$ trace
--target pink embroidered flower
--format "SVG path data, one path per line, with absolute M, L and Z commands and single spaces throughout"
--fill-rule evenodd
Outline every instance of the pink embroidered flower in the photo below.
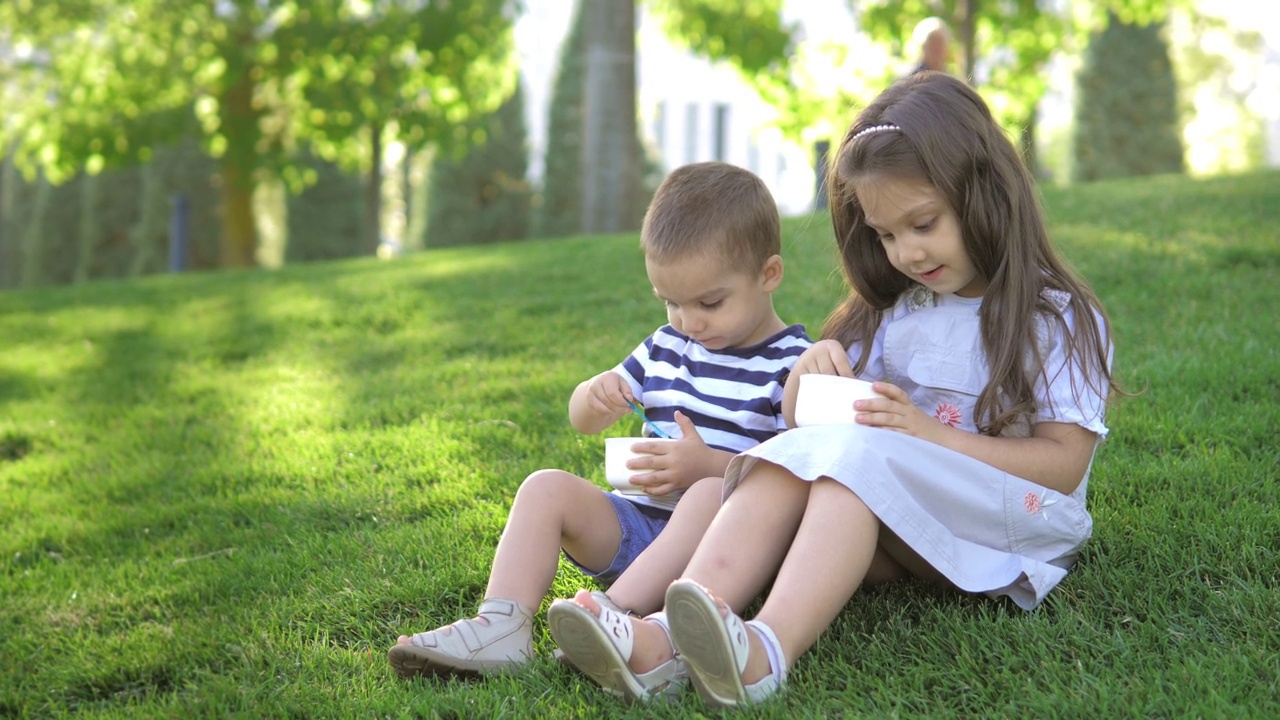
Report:
M 961 411 L 956 405 L 946 402 L 940 403 L 935 411 L 935 417 L 942 423 L 951 427 L 956 427 L 960 424 L 961 418 Z
M 1033 492 L 1029 492 L 1024 499 L 1024 504 L 1029 514 L 1035 514 L 1041 511 L 1042 507 L 1040 498 Z
M 1040 514 L 1045 520 L 1049 520 L 1046 508 L 1057 503 L 1058 499 L 1045 500 L 1043 496 L 1039 496 L 1034 492 L 1028 492 L 1024 499 L 1024 505 L 1028 513 L 1033 515 Z

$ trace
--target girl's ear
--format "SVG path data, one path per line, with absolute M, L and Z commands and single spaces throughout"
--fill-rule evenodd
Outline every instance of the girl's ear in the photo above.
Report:
M 782 280 L 784 272 L 782 257 L 776 254 L 769 257 L 765 262 L 760 271 L 760 277 L 762 285 L 762 289 L 766 292 L 772 292 L 776 290 Z

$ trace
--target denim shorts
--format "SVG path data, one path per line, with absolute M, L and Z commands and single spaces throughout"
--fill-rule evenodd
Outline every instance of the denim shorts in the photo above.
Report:
M 607 586 L 613 583 L 617 578 L 654 540 L 667 524 L 671 516 L 671 512 L 663 509 L 633 503 L 614 493 L 605 492 L 612 505 L 621 529 L 621 539 L 618 551 L 608 568 L 598 573 L 585 568 L 565 552 L 566 559 L 588 576 Z

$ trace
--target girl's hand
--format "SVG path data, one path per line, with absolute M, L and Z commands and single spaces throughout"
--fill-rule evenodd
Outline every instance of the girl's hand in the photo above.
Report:
M 940 421 L 916 407 L 911 401 L 907 393 L 897 386 L 887 382 L 874 382 L 872 386 L 875 391 L 886 397 L 854 401 L 854 408 L 857 412 L 856 423 L 893 430 L 934 442 L 938 442 L 937 432 L 944 427 Z
M 818 341 L 809 347 L 797 360 L 788 377 L 783 390 L 782 405 L 783 419 L 788 427 L 796 427 L 794 415 L 799 389 L 799 378 L 807 374 L 822 374 L 855 377 L 848 359 L 847 350 L 837 341 L 828 339 Z
M 634 452 L 649 453 L 649 455 L 635 458 L 627 462 L 628 469 L 645 474 L 632 477 L 632 484 L 642 488 L 648 495 L 664 495 L 674 491 L 686 489 L 697 481 L 708 475 L 704 469 L 715 451 L 704 443 L 692 421 L 678 410 L 674 417 L 681 430 L 681 438 L 673 441 L 641 441 L 632 444 Z
M 819 341 L 810 346 L 798 359 L 792 370 L 791 375 L 815 374 L 838 375 L 848 377 L 855 377 L 845 349 L 838 341 L 828 339 Z

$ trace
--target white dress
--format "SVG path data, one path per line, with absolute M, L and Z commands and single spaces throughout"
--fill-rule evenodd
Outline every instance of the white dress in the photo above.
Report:
M 802 479 L 833 478 L 857 494 L 886 526 L 961 590 L 1008 596 L 1023 609 L 1032 609 L 1064 578 L 1079 549 L 1091 534 L 1092 521 L 1085 505 L 1088 470 L 1077 489 L 1067 496 L 930 442 L 885 429 L 854 425 L 826 425 L 792 429 L 735 457 L 726 471 L 724 494 L 726 498 L 760 458 L 783 467 Z M 904 389 L 919 408 L 956 427 L 976 433 L 972 410 L 989 374 L 980 341 L 978 311 L 982 299 L 937 294 L 917 286 L 884 314 L 863 379 L 886 380 Z M 1075 423 L 1095 432 L 1100 443 L 1107 433 L 1103 415 L 1107 387 L 1091 388 L 1080 380 L 1080 367 L 1065 364 L 1061 336 L 1050 322 L 1037 322 L 1037 337 L 1049 372 L 1035 383 L 1036 421 Z M 1025 437 L 1030 435 L 1030 420 L 1006 428 L 1005 435 Z M 1044 296 L 1065 311 L 1067 295 L 1047 290 Z M 860 356 L 860 345 L 849 349 L 851 363 Z

